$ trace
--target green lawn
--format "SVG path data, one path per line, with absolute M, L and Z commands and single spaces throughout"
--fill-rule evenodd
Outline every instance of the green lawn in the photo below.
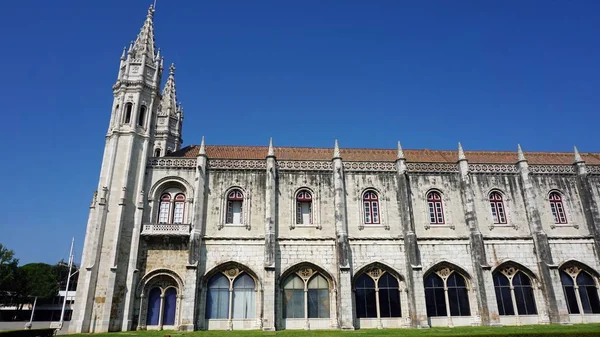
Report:
M 323 337 L 346 336 L 400 336 L 404 337 L 419 336 L 513 336 L 550 336 L 554 337 L 563 336 L 583 336 L 587 337 L 600 336 L 600 324 L 580 324 L 567 326 L 553 325 L 538 325 L 514 327 L 466 327 L 419 329 L 386 329 L 382 330 L 366 329 L 351 331 L 330 330 L 310 331 L 292 330 L 272 332 L 254 331 L 200 331 L 183 333 L 176 331 L 147 331 L 125 332 L 105 334 L 97 334 L 93 336 L 107 336 L 111 337 L 128 336 L 161 337 L 168 335 L 175 337 L 199 337 L 226 336 L 231 337 L 242 336 L 247 337 L 270 336 L 297 337 L 312 336 Z M 91 335 L 69 335 L 73 336 L 87 336 Z

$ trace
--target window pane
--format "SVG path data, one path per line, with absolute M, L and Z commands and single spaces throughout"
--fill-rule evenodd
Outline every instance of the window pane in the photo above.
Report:
M 308 318 L 329 318 L 330 313 L 329 312 L 329 289 L 308 289 Z
M 498 210 L 499 222 L 502 223 L 506 223 L 506 219 L 504 209 L 502 202 L 499 202 L 497 205 Z
M 497 302 L 500 315 L 514 315 L 514 309 L 509 287 L 501 286 L 496 286 L 495 289 Z
M 446 310 L 444 290 L 440 288 L 426 288 L 425 291 L 426 299 L 427 313 L 428 317 L 447 316 L 447 312 Z
M 433 202 L 429 202 L 429 209 L 430 219 L 430 223 L 436 223 L 436 219 L 435 215 L 434 204 Z
M 518 311 L 519 315 L 532 315 L 537 314 L 537 310 L 533 293 L 533 290 L 531 286 L 515 286 L 514 289 L 517 306 Z
M 163 321 L 163 325 L 174 325 L 175 323 L 176 304 L 177 298 L 177 291 L 173 288 L 169 288 L 165 294 L 164 300 Z
M 233 318 L 246 319 L 255 317 L 255 293 L 254 289 L 244 288 L 234 288 L 233 293 Z
M 311 216 L 311 203 L 309 202 L 303 202 L 299 204 L 301 204 L 302 224 L 303 224 L 307 225 L 312 223 Z
M 184 207 L 184 203 L 182 202 L 177 202 L 176 204 L 175 202 L 174 217 L 173 223 L 178 224 L 179 224 L 183 223 Z
M 289 318 L 305 318 L 304 309 L 304 290 L 296 289 L 284 289 L 284 317 Z
M 158 288 L 154 288 L 149 292 L 148 299 L 147 321 L 146 325 L 158 325 L 161 301 L 161 290 Z
M 398 289 L 390 288 L 380 288 L 379 293 L 380 309 L 381 317 L 401 317 L 400 300 L 400 295 Z
M 312 278 L 308 283 L 307 287 L 309 288 L 307 289 L 328 289 L 329 287 L 327 280 L 322 276 L 318 274 Z
M 242 224 L 242 201 L 233 201 L 232 203 L 231 201 L 232 206 L 233 218 L 232 224 Z
M 371 216 L 370 211 L 369 202 L 364 202 L 365 222 L 366 223 L 371 223 Z
M 229 290 L 220 288 L 211 289 L 209 288 L 207 292 L 207 303 L 206 318 L 211 319 L 228 319 L 229 295 Z
M 585 297 L 588 302 L 587 306 L 588 310 L 586 313 L 593 313 L 595 314 L 600 313 L 600 301 L 597 288 L 594 286 L 580 286 L 579 290 L 580 292 L 580 296 L 583 302 L 584 297 L 581 293 L 585 291 Z M 584 312 L 586 307 L 584 306 Z
M 159 223 L 167 223 L 168 221 L 169 216 L 170 202 L 162 202 L 160 203 L 159 214 Z
M 578 314 L 580 313 L 576 298 L 574 287 L 570 286 L 563 286 L 564 291 L 566 299 L 567 299 L 568 309 L 570 314 Z
M 379 215 L 378 202 L 376 201 L 372 201 L 371 203 L 372 207 L 373 219 L 373 223 L 379 223 Z

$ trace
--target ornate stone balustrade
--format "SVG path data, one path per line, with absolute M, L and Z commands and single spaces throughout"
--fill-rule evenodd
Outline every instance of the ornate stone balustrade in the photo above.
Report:
M 143 225 L 141 235 L 146 236 L 189 236 L 190 232 L 191 224 L 166 224 L 148 223 Z

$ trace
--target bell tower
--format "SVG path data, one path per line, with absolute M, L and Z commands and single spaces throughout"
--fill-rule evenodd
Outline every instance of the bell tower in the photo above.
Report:
M 147 160 L 152 154 L 157 107 L 160 96 L 159 90 L 164 62 L 154 46 L 154 8 L 151 6 L 138 36 L 121 55 L 117 79 L 113 87 L 113 101 L 97 192 L 90 206 L 80 272 L 80 282 L 77 290 L 73 315 L 69 329 L 71 333 L 92 332 L 103 332 L 121 330 L 124 319 L 125 300 L 130 290 L 123 287 L 129 274 L 133 273 L 129 260 L 130 253 L 137 254 L 137 239 L 143 211 L 143 186 Z

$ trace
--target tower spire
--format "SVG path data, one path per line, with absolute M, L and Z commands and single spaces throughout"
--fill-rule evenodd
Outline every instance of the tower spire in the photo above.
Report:
M 465 160 L 466 160 L 466 156 L 465 156 L 463 148 L 461 143 L 459 141 L 458 146 L 458 161 Z
M 333 159 L 336 159 L 341 158 L 340 150 L 339 148 L 338 141 L 339 140 L 335 139 L 334 148 Z
M 162 92 L 160 104 L 158 110 L 158 122 L 156 128 L 157 134 L 155 143 L 157 147 L 167 151 L 174 151 L 178 150 L 181 144 L 183 109 L 177 98 L 175 79 L 175 65 L 171 64 L 169 68 L 169 75 Z
M 401 143 L 402 142 L 398 141 L 397 148 L 397 159 L 405 159 L 405 156 L 402 148 Z
M 518 162 L 526 161 L 526 159 L 523 152 L 521 147 L 519 143 L 518 146 Z
M 579 163 L 584 162 L 584 161 L 581 156 L 576 146 L 574 146 L 574 161 L 575 163 Z
M 272 136 L 269 141 L 269 144 L 267 157 L 274 157 L 275 155 L 273 145 L 273 143 Z
M 154 30 L 153 17 L 154 13 L 154 9 L 153 5 L 150 5 L 147 15 L 146 19 L 133 45 L 132 50 L 134 54 L 134 58 L 140 58 L 144 56 L 153 60 L 155 57 L 155 47 Z

